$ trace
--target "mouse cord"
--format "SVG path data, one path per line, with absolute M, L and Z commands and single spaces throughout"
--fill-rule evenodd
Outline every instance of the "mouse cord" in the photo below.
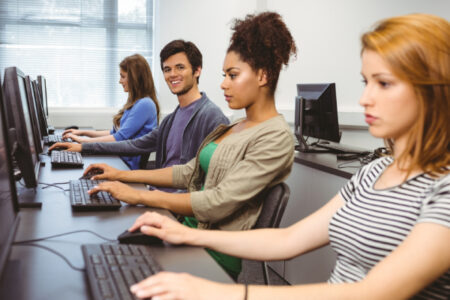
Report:
M 64 255 L 57 251 L 53 249 L 42 245 L 29 243 L 25 243 L 21 244 L 13 243 L 13 245 L 24 246 L 31 246 L 40 248 L 48 251 L 58 256 L 64 260 L 69 266 L 71 268 L 77 271 L 83 272 L 87 271 L 83 268 L 80 268 L 73 265 L 72 264 Z
M 44 189 L 51 187 L 58 188 L 64 191 L 68 191 L 68 190 L 61 187 L 58 185 L 68 184 L 71 182 L 63 182 L 51 183 L 47 183 L 39 182 L 40 183 L 37 183 L 45 186 L 41 188 Z
M 110 242 L 114 242 L 117 240 L 113 239 L 109 239 L 100 235 L 97 233 L 90 230 L 77 230 L 73 231 L 57 234 L 45 237 L 27 240 L 17 241 L 13 243 L 15 245 L 20 244 L 24 244 L 34 242 L 41 241 L 61 236 L 84 232 L 85 233 L 89 233 L 94 235 L 106 241 Z

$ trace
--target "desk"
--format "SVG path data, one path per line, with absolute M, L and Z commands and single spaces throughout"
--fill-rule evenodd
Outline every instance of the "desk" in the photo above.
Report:
M 292 172 L 285 182 L 289 186 L 291 193 L 280 227 L 287 227 L 306 217 L 324 205 L 331 199 L 361 166 L 358 162 L 338 161 L 335 154 L 300 153 L 296 151 Z M 270 262 L 269 266 L 273 269 L 290 284 L 314 283 L 327 281 L 334 266 L 337 257 L 329 245 L 319 249 L 287 261 L 279 262 Z M 342 132 L 341 143 L 371 150 L 383 146 L 383 141 L 372 137 L 367 130 L 357 129 L 347 129 Z M 348 167 L 342 168 L 343 164 Z
M 39 299 L 43 300 L 56 299 L 89 299 L 90 293 L 85 273 L 73 270 L 58 256 L 42 249 L 29 246 L 13 246 L 10 255 L 6 273 L 0 286 L 8 293 L 0 296 L 1 299 Z M 72 212 L 69 199 L 69 193 L 53 187 L 44 189 L 41 184 L 37 189 L 36 197 L 42 202 L 42 208 L 23 208 L 20 212 L 20 221 L 15 241 L 26 240 L 82 229 L 88 229 L 108 238 L 114 239 L 134 222 L 137 217 L 149 209 L 149 207 L 124 205 L 119 211 L 91 212 Z M 227 283 L 234 282 L 209 255 L 201 248 L 186 246 L 153 246 L 156 258 L 166 271 L 187 272 L 201 277 Z M 105 241 L 89 233 L 78 233 L 40 242 L 38 243 L 49 247 L 63 254 L 74 265 L 78 267 L 85 267 L 80 246 L 86 243 L 101 243 Z M 39 181 L 44 183 L 61 182 L 79 178 L 83 174 L 83 169 L 51 169 L 50 157 L 41 154 L 41 160 L 46 164 L 40 169 Z M 89 164 L 96 162 L 104 162 L 119 169 L 128 169 L 120 158 L 113 156 L 83 156 L 85 169 Z M 151 209 L 166 215 L 172 216 L 167 210 Z M 136 187 L 145 188 L 145 185 L 136 185 Z M 68 185 L 62 186 L 67 189 Z

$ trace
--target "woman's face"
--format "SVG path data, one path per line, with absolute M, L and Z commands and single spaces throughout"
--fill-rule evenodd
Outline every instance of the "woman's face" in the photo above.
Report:
M 231 51 L 227 53 L 223 65 L 224 79 L 220 87 L 224 90 L 225 99 L 228 103 L 228 106 L 232 109 L 239 109 L 246 108 L 252 105 L 258 98 L 260 83 L 258 79 L 258 74 L 254 72 L 250 65 L 242 61 L 237 53 Z
M 123 86 L 124 92 L 128 92 L 128 79 L 127 72 L 123 71 L 125 70 L 120 69 L 120 78 L 119 83 Z
M 395 76 L 391 71 L 388 65 L 380 55 L 373 51 L 365 50 L 362 55 L 362 69 L 361 73 L 364 79 L 366 85 L 360 100 L 360 104 L 365 108 L 365 121 L 368 123 L 370 132 L 373 136 L 385 139 L 392 139 L 395 141 L 406 138 L 409 131 L 419 115 L 419 108 L 418 101 L 411 84 Z

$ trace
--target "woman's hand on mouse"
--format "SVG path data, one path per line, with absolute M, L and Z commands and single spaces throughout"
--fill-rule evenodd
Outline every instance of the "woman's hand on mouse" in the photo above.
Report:
M 82 148 L 82 144 L 63 142 L 59 142 L 54 144 L 49 148 L 49 151 L 51 151 L 55 149 L 55 148 L 60 149 L 62 148 L 67 151 L 77 152 L 81 152 Z
M 63 139 L 67 139 L 69 138 L 76 142 L 81 143 L 89 141 L 90 139 L 89 137 L 85 137 L 73 134 L 74 133 L 65 133 L 67 134 L 63 134 L 62 137 Z
M 92 164 L 87 167 L 83 174 L 84 175 L 85 175 L 94 169 L 98 169 L 100 170 L 96 173 L 102 173 L 92 177 L 91 179 L 96 180 L 120 180 L 120 175 L 122 171 L 114 168 L 106 164 L 102 163 L 100 164 Z
M 133 205 L 140 204 L 142 199 L 142 192 L 146 192 L 144 191 L 138 190 L 118 181 L 107 181 L 100 183 L 92 189 L 88 191 L 89 195 L 104 191 L 110 193 L 112 197 L 113 197 L 119 200 Z M 94 179 L 98 175 L 97 175 L 92 178 Z
M 155 236 L 170 243 L 174 244 L 178 244 L 189 243 L 190 237 L 192 237 L 195 231 L 195 230 L 183 225 L 177 221 L 171 219 L 167 217 L 154 212 L 147 212 L 142 215 L 136 219 L 135 223 L 130 227 L 129 231 L 134 231 L 140 228 L 141 232 L 145 234 Z

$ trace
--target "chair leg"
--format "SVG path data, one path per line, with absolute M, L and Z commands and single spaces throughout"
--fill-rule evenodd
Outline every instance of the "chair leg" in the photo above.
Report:
M 264 281 L 266 285 L 270 285 L 270 279 L 268 269 L 267 263 L 264 261 L 262 262 L 263 266 L 263 269 Z

